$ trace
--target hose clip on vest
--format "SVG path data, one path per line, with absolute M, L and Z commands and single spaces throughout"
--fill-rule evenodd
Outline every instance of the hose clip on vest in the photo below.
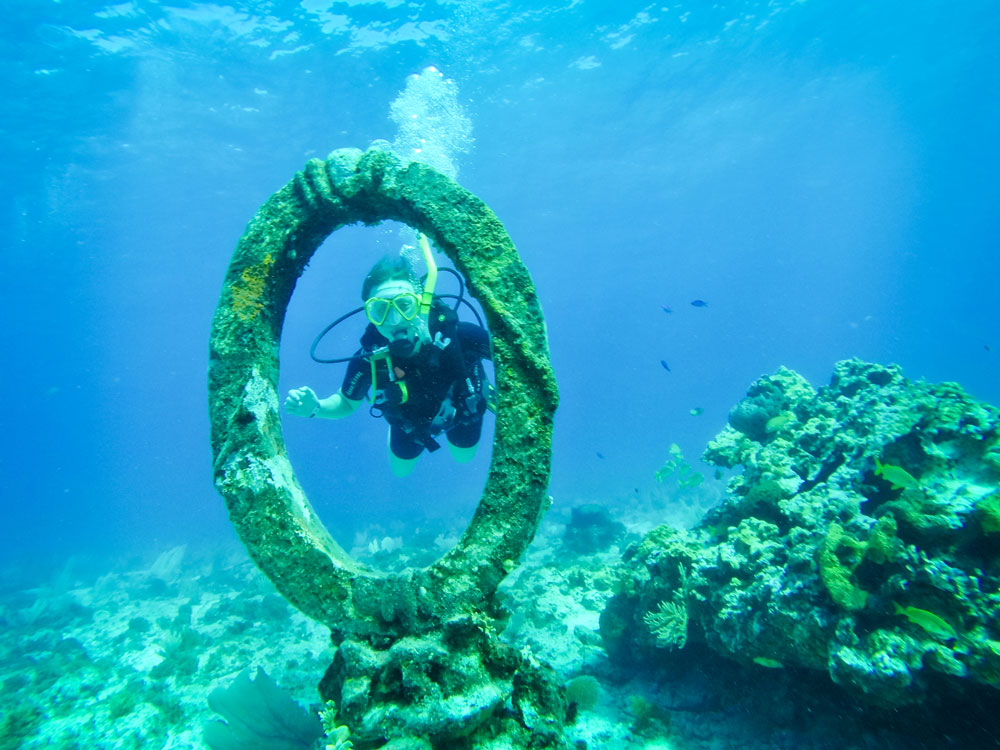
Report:
M 434 336 L 433 345 L 442 351 L 451 343 L 451 339 L 443 337 L 441 331 L 437 331 Z
M 408 402 L 408 391 L 404 378 L 396 378 L 396 373 L 388 347 L 383 347 L 371 353 L 369 359 L 371 370 L 372 393 L 370 400 L 374 405 L 377 392 L 379 394 L 376 363 L 380 360 L 386 360 L 388 378 L 390 382 L 395 382 L 399 387 L 401 396 L 399 404 Z
M 474 389 L 472 381 L 470 377 L 466 377 L 465 384 L 467 391 L 467 395 L 464 400 L 466 410 L 469 414 L 473 415 L 477 414 L 482 397 L 480 393 Z
M 457 410 L 449 395 L 443 402 L 437 414 L 432 420 L 429 427 L 429 434 L 433 436 L 449 428 L 454 422 Z

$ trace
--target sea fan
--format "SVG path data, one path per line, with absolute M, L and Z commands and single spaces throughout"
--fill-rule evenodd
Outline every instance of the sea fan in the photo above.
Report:
M 228 688 L 214 690 L 208 697 L 209 706 L 225 720 L 206 723 L 203 741 L 213 750 L 309 750 L 324 733 L 319 718 L 301 707 L 267 675 L 263 669 L 258 669 L 256 678 L 251 681 L 248 669 L 242 671 Z

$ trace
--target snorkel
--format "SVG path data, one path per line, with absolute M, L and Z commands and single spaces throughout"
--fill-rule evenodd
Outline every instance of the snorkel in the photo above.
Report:
M 436 284 L 438 269 L 433 257 L 429 243 L 425 235 L 420 233 L 418 239 L 418 243 L 423 253 L 424 259 L 428 270 L 421 299 L 420 315 L 427 321 L 434 295 L 434 291 Z

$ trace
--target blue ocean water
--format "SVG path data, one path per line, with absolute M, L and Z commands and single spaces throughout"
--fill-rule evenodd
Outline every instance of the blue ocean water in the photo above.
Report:
M 397 135 L 389 110 L 412 75 L 433 66 L 452 82 L 475 141 L 468 151 L 454 154 L 458 180 L 498 213 L 532 275 L 544 309 L 560 395 L 550 491 L 557 509 L 597 501 L 626 514 L 638 495 L 657 491 L 654 475 L 675 442 L 693 462 L 754 379 L 784 364 L 821 386 L 838 360 L 853 357 L 900 364 L 909 378 L 959 382 L 975 398 L 1000 404 L 1000 315 L 997 311 L 1000 175 L 1000 9 L 987 0 L 871 4 L 828 0 L 658 3 L 351 0 L 78 3 L 19 0 L 6 6 L 0 38 L 2 206 L 0 225 L 0 348 L 4 353 L 0 565 L 60 565 L 68 556 L 125 557 L 235 538 L 213 484 L 205 397 L 209 326 L 233 247 L 256 208 L 310 158 Z M 342 423 L 285 419 L 285 437 L 300 480 L 335 537 L 347 548 L 366 534 L 406 535 L 427 518 L 461 526 L 477 503 L 489 461 L 488 438 L 474 463 L 458 467 L 445 452 L 423 456 L 414 475 L 398 480 L 387 469 L 384 425 L 361 413 Z M 309 383 L 324 396 L 338 388 L 344 369 L 310 362 L 308 346 L 324 324 L 357 305 L 361 278 L 376 257 L 399 246 L 395 227 L 346 229 L 327 240 L 294 296 L 283 336 L 281 390 Z
M 998 165 L 997 11 L 991 3 L 884 5 L 809 2 L 688 5 L 444 3 L 79 4 L 20 2 L 5 13 L 4 59 L 2 279 L 5 421 L 4 555 L 54 554 L 230 534 L 211 481 L 204 395 L 208 325 L 231 249 L 258 205 L 311 157 L 395 135 L 388 108 L 410 75 L 432 64 L 454 80 L 473 128 L 474 148 L 458 156 L 459 180 L 488 203 L 505 223 L 536 283 L 545 309 L 561 396 L 551 491 L 557 502 L 621 497 L 650 482 L 672 441 L 695 457 L 753 378 L 786 364 L 821 385 L 837 360 L 853 356 L 901 364 L 910 377 L 958 381 L 978 398 L 1000 403 L 1000 318 L 995 311 Z M 325 516 L 392 515 L 408 504 L 436 509 L 475 504 L 487 456 L 466 472 L 433 455 L 406 484 L 387 479 L 382 426 L 360 417 L 348 423 L 295 426 L 288 442 L 303 454 L 302 478 Z M 344 297 L 319 295 L 289 323 L 282 354 L 283 382 L 336 389 L 343 372 L 309 365 L 307 343 L 324 324 L 352 306 L 367 257 L 351 270 Z M 331 277 L 355 241 L 335 238 L 329 247 Z

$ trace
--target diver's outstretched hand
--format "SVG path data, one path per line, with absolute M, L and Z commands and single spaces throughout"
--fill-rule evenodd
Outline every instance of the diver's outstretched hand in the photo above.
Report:
M 286 398 L 284 405 L 287 412 L 296 416 L 307 417 L 313 416 L 319 406 L 319 399 L 313 390 L 307 386 L 290 390 Z

